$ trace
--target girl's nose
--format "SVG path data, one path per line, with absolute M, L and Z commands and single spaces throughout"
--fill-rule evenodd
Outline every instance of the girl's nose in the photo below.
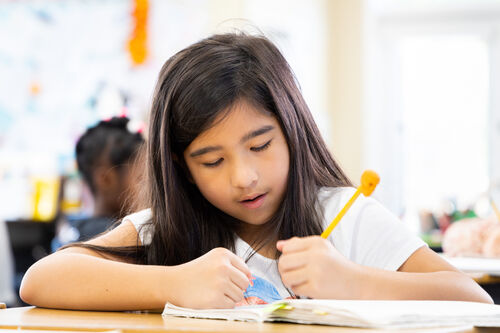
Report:
M 243 163 L 233 165 L 235 166 L 232 168 L 231 177 L 231 185 L 238 188 L 250 188 L 256 185 L 258 179 L 258 175 L 255 169 L 250 166 Z

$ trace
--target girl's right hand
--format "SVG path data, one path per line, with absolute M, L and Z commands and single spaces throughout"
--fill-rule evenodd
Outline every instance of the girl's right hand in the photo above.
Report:
M 179 306 L 197 309 L 210 308 L 232 308 L 244 298 L 243 293 L 249 285 L 251 280 L 251 272 L 243 260 L 227 249 L 223 248 L 215 248 L 204 255 L 196 259 L 181 265 L 168 267 L 172 269 L 172 274 L 167 283 L 170 290 L 168 301 L 173 304 Z

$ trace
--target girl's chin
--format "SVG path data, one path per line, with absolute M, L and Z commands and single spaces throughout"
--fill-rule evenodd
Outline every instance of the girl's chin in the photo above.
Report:
M 254 226 L 260 226 L 266 224 L 268 220 L 269 222 L 270 217 L 267 217 L 263 218 L 245 218 L 240 220 L 246 224 Z
M 243 212 L 238 212 L 239 214 L 232 215 L 235 217 L 246 224 L 251 225 L 258 226 L 266 224 L 272 217 L 274 213 L 269 213 L 269 212 L 268 208 L 267 211 Z

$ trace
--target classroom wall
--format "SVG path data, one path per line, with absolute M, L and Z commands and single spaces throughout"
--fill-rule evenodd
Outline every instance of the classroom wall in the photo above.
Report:
M 331 121 L 332 135 L 328 143 L 331 151 L 352 180 L 357 183 L 364 167 L 362 162 L 363 150 L 363 128 L 362 105 L 363 101 L 362 90 L 362 50 L 363 0 L 336 0 L 334 1 L 326 1 L 325 7 L 328 17 L 327 21 L 328 25 L 327 56 L 326 70 L 328 74 L 326 100 L 327 98 L 328 111 Z
M 215 32 L 221 29 L 225 21 L 231 18 L 235 19 L 244 17 L 244 0 L 209 0 L 209 10 L 210 8 L 208 27 L 209 31 Z

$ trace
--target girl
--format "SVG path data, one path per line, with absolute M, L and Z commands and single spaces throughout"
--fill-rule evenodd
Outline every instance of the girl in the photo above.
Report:
M 94 198 L 94 209 L 92 217 L 72 221 L 79 233 L 79 240 L 86 240 L 107 230 L 121 214 L 122 209 L 127 210 L 126 205 L 130 201 L 129 197 L 136 182 L 139 170 L 134 162 L 137 154 L 144 141 L 141 133 L 133 133 L 128 130 L 129 119 L 125 117 L 112 117 L 111 119 L 101 121 L 97 124 L 87 129 L 77 142 L 75 150 L 78 169 Z
M 20 293 L 24 301 L 38 306 L 70 309 L 125 310 L 162 308 L 166 302 L 193 308 L 230 308 L 246 302 L 264 302 L 294 296 L 337 299 L 440 299 L 491 302 L 491 298 L 474 281 L 451 266 L 426 247 L 422 241 L 405 230 L 398 220 L 373 199 L 360 198 L 326 241 L 318 236 L 354 192 L 351 183 L 328 152 L 287 63 L 276 47 L 267 38 L 236 34 L 214 35 L 181 51 L 168 60 L 161 70 L 153 99 L 147 148 L 146 200 L 142 208 L 149 208 L 123 218 L 121 224 L 111 231 L 88 242 L 66 247 L 34 264 L 25 275 Z
M 78 140 L 75 149 L 76 160 L 79 172 L 82 176 L 84 185 L 90 190 L 93 198 L 93 216 L 79 217 L 67 217 L 62 215 L 57 222 L 57 233 L 51 244 L 54 250 L 69 242 L 87 240 L 107 230 L 114 225 L 115 220 L 122 216 L 121 211 L 128 211 L 127 206 L 131 204 L 131 198 L 138 183 L 139 170 L 135 162 L 137 155 L 144 143 L 141 133 L 134 133 L 128 130 L 129 118 L 123 116 L 101 121 L 86 130 Z

